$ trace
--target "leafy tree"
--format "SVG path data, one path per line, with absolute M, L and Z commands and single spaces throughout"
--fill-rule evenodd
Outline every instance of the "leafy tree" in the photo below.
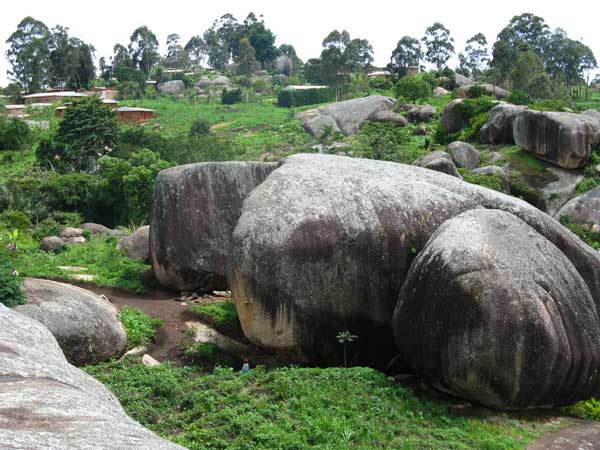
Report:
M 395 89 L 397 96 L 415 102 L 419 100 L 428 98 L 431 94 L 431 86 L 419 76 L 406 76 L 401 78 L 395 86 Z
M 4 90 L 4 95 L 8 96 L 12 102 L 16 103 L 20 103 L 22 99 L 22 93 L 23 87 L 17 82 L 12 82 L 14 83 L 9 83 L 7 86 Z
M 30 127 L 22 120 L 17 118 L 9 119 L 0 116 L 0 150 L 23 150 L 27 145 L 31 143 L 32 137 L 32 133 Z
M 203 36 L 203 40 L 205 44 L 208 57 L 208 63 L 210 67 L 217 69 L 222 69 L 226 67 L 229 62 L 229 51 L 228 46 L 221 41 L 214 25 L 214 26 L 206 31 Z
M 89 88 L 95 77 L 95 68 L 93 60 L 95 51 L 93 47 L 74 37 L 69 37 L 69 29 L 58 25 L 52 29 L 50 44 L 50 80 L 53 86 L 66 87 L 72 89 Z
M 6 55 L 12 68 L 8 72 L 9 77 L 20 84 L 26 90 L 30 92 L 38 91 L 48 84 L 48 79 L 50 64 L 49 56 L 50 52 L 49 47 L 51 37 L 48 27 L 42 22 L 28 16 L 19 23 L 15 32 L 13 32 L 6 42 L 9 46 Z
M 273 32 L 267 28 L 261 15 L 259 20 L 251 11 L 238 32 L 241 37 L 247 37 L 256 54 L 256 60 L 264 67 L 268 63 L 274 60 L 278 54 L 277 49 L 274 44 L 276 38 Z M 241 45 L 238 50 L 241 51 Z
M 568 88 L 584 79 L 587 71 L 587 81 L 589 84 L 589 75 L 593 69 L 597 67 L 597 63 L 594 55 L 591 49 L 582 43 L 568 38 L 564 30 L 559 28 L 553 33 L 549 37 L 545 55 L 545 64 L 548 74 L 556 81 L 564 82 Z
M 460 68 L 464 70 L 468 71 L 469 75 L 478 80 L 483 76 L 485 66 L 486 66 L 489 60 L 487 46 L 487 41 L 485 37 L 481 32 L 472 37 L 467 41 L 464 53 L 459 53 Z
M 174 33 L 168 35 L 166 40 L 167 50 L 167 54 L 165 60 L 165 64 L 170 67 L 181 69 L 183 69 L 188 66 L 188 62 L 187 53 L 181 44 L 181 38 L 179 34 Z
M 240 40 L 239 49 L 239 54 L 236 62 L 238 65 L 238 73 L 245 75 L 250 75 L 256 71 L 258 67 L 258 63 L 255 57 L 255 50 L 250 43 L 249 38 L 244 38 Z
M 393 51 L 391 56 L 390 69 L 397 73 L 398 75 L 402 76 L 406 75 L 408 67 L 415 66 L 419 67 L 419 63 L 422 57 L 421 45 L 418 39 L 408 36 L 403 36 L 398 42 L 396 47 Z
M 141 26 L 134 31 L 130 38 L 129 51 L 133 64 L 141 70 L 147 75 L 149 75 L 151 68 L 159 60 L 158 50 L 159 44 L 155 34 L 149 30 L 147 26 Z
M 455 52 L 453 44 L 454 40 L 450 35 L 450 31 L 439 22 L 437 22 L 427 28 L 425 35 L 421 40 L 424 44 L 426 48 L 425 56 L 425 60 L 435 65 L 438 71 L 442 69 L 446 63 Z
M 200 36 L 196 35 L 191 38 L 185 45 L 184 50 L 187 54 L 187 57 L 192 63 L 196 68 L 201 68 L 206 58 L 208 50 L 205 42 Z
M 524 51 L 520 52 L 513 70 L 511 74 L 512 87 L 516 90 L 520 90 L 526 92 L 530 97 L 539 99 L 546 98 L 550 95 L 550 80 L 544 69 L 543 63 L 533 50 L 528 48 Z
M 57 134 L 57 140 L 68 147 L 67 156 L 77 170 L 94 168 L 97 159 L 111 152 L 116 142 L 117 136 L 117 128 L 116 117 L 113 111 L 102 104 L 101 100 L 97 97 L 87 97 L 76 101 L 65 110 L 63 119 L 60 123 Z
M 134 64 L 129 51 L 126 47 L 118 43 L 113 47 L 112 68 L 113 71 L 117 71 L 119 68 L 124 67 L 134 68 Z

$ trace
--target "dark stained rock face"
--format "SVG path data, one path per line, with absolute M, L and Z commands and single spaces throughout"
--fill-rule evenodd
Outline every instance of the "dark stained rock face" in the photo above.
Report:
M 501 167 L 497 166 L 486 166 L 477 168 L 472 171 L 473 174 L 492 177 L 494 176 L 499 178 L 500 183 L 501 191 L 505 193 L 510 194 L 510 180 L 507 174 L 506 170 Z
M 542 112 L 527 109 L 519 113 L 513 122 L 513 135 L 516 144 L 539 158 L 564 168 L 571 169 L 582 167 L 586 164 L 590 157 L 592 148 L 600 143 L 600 120 L 591 115 L 559 112 Z
M 480 138 L 483 143 L 496 144 L 514 144 L 513 127 L 514 120 L 519 113 L 527 108 L 527 106 L 518 105 L 514 105 L 506 103 L 500 103 L 492 108 L 486 122 L 480 131 Z
M 442 126 L 450 133 L 455 133 L 463 129 L 467 122 L 467 117 L 464 113 L 462 109 L 463 99 L 455 99 L 448 103 L 442 113 L 440 121 Z
M 117 245 L 117 250 L 121 250 L 127 254 L 130 258 L 150 262 L 149 235 L 149 226 L 146 225 L 139 228 L 133 233 L 120 239 Z
M 462 214 L 444 223 L 434 234 L 413 263 L 400 294 L 393 321 L 396 341 L 403 359 L 416 371 L 441 389 L 495 408 L 504 409 L 562 405 L 599 394 L 600 360 L 600 329 L 596 306 L 586 282 L 565 254 L 535 230 L 509 212 L 477 209 Z
M 600 300 L 600 256 L 571 233 L 542 212 L 520 200 L 465 182 L 453 177 L 417 167 L 385 162 L 326 155 L 295 155 L 288 158 L 247 196 L 233 234 L 232 257 L 229 279 L 244 333 L 253 342 L 309 362 L 339 364 L 341 350 L 335 339 L 337 332 L 348 330 L 359 336 L 351 351 L 354 362 L 382 365 L 395 355 L 394 345 L 390 345 L 392 312 L 411 264 L 433 234 L 444 222 L 466 211 L 483 208 L 504 210 L 518 217 L 556 246 L 584 281 L 595 300 Z
M 277 163 L 226 162 L 193 164 L 168 169 L 159 173 L 156 184 L 150 231 L 150 245 L 153 270 L 156 277 L 163 286 L 178 290 L 221 290 L 227 287 L 225 276 L 231 235 L 240 213 L 243 199 L 277 167 Z
M 106 299 L 84 289 L 63 283 L 48 280 L 34 279 L 25 279 L 24 286 L 28 304 L 16 306 L 15 310 L 40 322 L 47 327 L 58 342 L 70 363 L 77 365 L 95 364 L 112 359 L 120 357 L 124 351 L 127 343 L 127 335 L 120 322 L 116 308 Z
M 4 449 L 53 450 L 84 449 L 123 450 L 183 450 L 183 448 L 160 438 L 127 416 L 115 396 L 105 387 L 92 377 L 68 363 L 51 333 L 39 322 L 0 305 L 0 447 Z

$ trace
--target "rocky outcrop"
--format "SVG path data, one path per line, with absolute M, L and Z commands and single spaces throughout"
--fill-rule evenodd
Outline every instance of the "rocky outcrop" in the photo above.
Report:
M 80 228 L 88 231 L 93 235 L 100 235 L 119 236 L 123 234 L 120 231 L 111 229 L 103 225 L 95 223 L 83 223 Z
M 540 207 L 548 214 L 553 216 L 575 195 L 577 186 L 584 178 L 583 173 L 580 171 L 562 169 L 558 167 L 549 167 L 546 169 L 555 176 L 554 180 L 540 187 L 541 197 L 541 203 Z
M 449 220 L 436 231 L 413 263 L 401 291 L 393 320 L 396 342 L 403 358 L 416 372 L 441 389 L 498 409 L 511 409 L 563 405 L 598 394 L 600 371 L 600 330 L 596 306 L 587 284 L 569 258 L 541 234 L 511 213 L 494 210 L 472 210 Z
M 391 123 L 397 125 L 395 126 L 403 127 L 408 125 L 408 121 L 401 115 L 390 111 L 378 111 L 368 117 L 370 121 L 385 123 Z
M 67 227 L 62 230 L 60 237 L 63 241 L 64 244 L 82 244 L 86 243 L 86 239 L 83 235 L 83 231 L 81 228 Z
M 600 120 L 600 111 L 595 109 L 589 109 L 585 111 L 584 110 L 583 114 L 599 120 Z
M 203 77 L 194 85 L 198 89 L 203 90 L 207 88 L 212 88 L 221 89 L 228 88 L 232 86 L 232 82 L 228 77 L 221 75 L 217 75 L 215 78 L 211 79 L 207 77 Z
M 480 152 L 467 142 L 455 141 L 447 146 L 447 151 L 457 167 L 463 168 L 471 170 L 479 166 L 481 159 Z
M 573 199 L 566 203 L 556 214 L 556 218 L 559 219 L 566 216 L 571 220 L 581 225 L 587 226 L 600 225 L 600 187 L 597 187 Z
M 500 100 L 505 98 L 509 96 L 510 92 L 498 86 L 490 84 L 484 83 L 479 84 L 466 86 L 462 86 L 456 89 L 456 93 L 458 97 L 462 98 L 466 98 L 472 88 L 478 88 L 483 89 L 486 95 L 493 96 Z
M 153 270 L 158 281 L 165 286 L 177 290 L 223 290 L 227 285 L 225 278 L 232 231 L 239 217 L 244 198 L 277 167 L 277 163 L 228 162 L 224 163 L 204 163 L 181 166 L 161 171 L 156 180 L 150 231 L 150 245 Z
M 296 114 L 304 127 L 312 136 L 320 137 L 327 127 L 331 127 L 332 131 L 338 131 L 347 136 L 355 134 L 363 123 L 369 119 L 372 115 L 378 112 L 391 110 L 394 104 L 394 100 L 389 97 L 376 95 L 362 98 L 354 99 L 330 104 L 319 108 L 306 111 Z
M 462 179 L 462 177 L 459 173 L 450 155 L 443 151 L 438 150 L 429 153 L 418 159 L 415 163 L 415 165 L 435 171 L 443 173 Z
M 133 233 L 120 239 L 116 247 L 118 251 L 121 250 L 133 259 L 149 262 L 150 260 L 150 256 L 149 233 L 150 233 L 149 226 L 142 226 Z
M 70 363 L 79 366 L 89 364 L 95 364 L 121 356 L 127 344 L 127 336 L 119 320 L 117 310 L 104 298 L 84 289 L 66 284 L 47 280 L 31 279 L 25 279 L 24 286 L 27 299 L 27 304 L 15 307 L 16 311 L 38 321 L 48 328 L 59 344 Z
M 450 91 L 447 90 L 440 86 L 441 87 L 438 87 L 434 88 L 432 93 L 433 97 L 440 97 L 445 96 L 450 94 Z
M 181 80 L 172 80 L 158 85 L 157 88 L 160 93 L 169 95 L 180 94 L 185 91 L 185 83 Z
M 434 117 L 436 113 L 435 107 L 428 105 L 422 105 L 416 106 L 411 108 L 408 112 L 408 118 L 410 122 L 417 123 L 422 123 L 431 121 Z
M 496 144 L 514 144 L 513 127 L 514 120 L 518 114 L 527 108 L 527 106 L 515 105 L 504 103 L 500 103 L 492 108 L 486 122 L 480 131 L 480 138 L 483 143 Z
M 469 78 L 457 73 L 455 73 L 454 78 L 455 84 L 460 87 L 474 85 L 476 81 L 474 81 Z
M 114 395 L 98 381 L 68 363 L 54 337 L 40 322 L 10 310 L 0 304 L 0 386 L 0 440 L 2 448 L 35 450 L 62 449 L 88 449 L 119 450 L 125 449 L 154 450 L 183 450 L 183 448 L 160 438 L 128 417 Z
M 440 121 L 445 130 L 450 133 L 455 133 L 463 129 L 467 122 L 467 116 L 463 113 L 462 107 L 463 99 L 455 99 L 448 103 L 448 104 L 443 111 Z
M 519 113 L 513 122 L 513 134 L 516 145 L 531 153 L 539 158 L 564 168 L 571 169 L 582 167 L 586 164 L 590 157 L 592 148 L 600 143 L 600 120 L 589 115 L 558 112 L 542 112 L 527 109 Z
M 563 276 L 575 278 L 567 282 L 578 287 L 577 273 L 595 300 L 600 302 L 600 256 L 550 217 L 523 201 L 422 168 L 385 162 L 326 155 L 296 155 L 289 157 L 246 197 L 234 231 L 229 280 L 244 333 L 253 343 L 285 353 L 298 359 L 330 364 L 339 361 L 340 349 L 334 338 L 339 331 L 348 330 L 360 337 L 351 345 L 354 362 L 378 365 L 387 364 L 396 351 L 390 343 L 392 312 L 414 258 L 422 251 L 433 234 L 444 222 L 466 211 L 483 208 L 504 210 L 520 218 L 539 234 L 539 241 L 549 240 L 576 270 Z M 585 370 L 586 364 L 596 364 L 586 355 L 574 370 Z M 517 273 L 520 267 L 516 261 L 506 269 Z M 523 304 L 527 306 L 528 291 L 524 291 Z M 501 341 L 505 338 L 500 334 L 495 337 Z

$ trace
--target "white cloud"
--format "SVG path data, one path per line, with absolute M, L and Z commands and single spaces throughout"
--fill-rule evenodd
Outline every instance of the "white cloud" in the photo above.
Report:
M 300 2 L 256 0 L 252 2 L 237 0 L 223 0 L 219 2 L 155 1 L 125 1 L 105 0 L 101 2 L 27 0 L 23 2 L 11 2 L 10 7 L 4 7 L 0 16 L 0 52 L 3 56 L 7 49 L 6 41 L 21 19 L 29 15 L 51 26 L 58 24 L 69 27 L 72 34 L 94 45 L 98 56 L 111 56 L 114 43 L 128 44 L 131 32 L 138 26 L 147 25 L 158 37 L 164 53 L 164 42 L 169 33 L 177 32 L 186 40 L 194 34 L 201 34 L 215 19 L 228 12 L 234 14 L 241 22 L 249 11 L 263 15 L 267 24 L 277 35 L 277 44 L 288 43 L 294 45 L 300 57 L 305 60 L 319 55 L 323 38 L 333 29 L 347 29 L 352 36 L 369 39 L 374 48 L 377 65 L 386 65 L 398 39 L 404 35 L 422 36 L 426 27 L 438 20 L 451 30 L 457 50 L 463 50 L 466 39 L 481 31 L 491 43 L 514 15 L 529 12 L 542 16 L 551 28 L 562 27 L 572 39 L 580 39 L 591 48 L 600 61 L 600 29 L 597 25 L 600 9 L 600 4 L 588 3 L 585 8 L 575 7 L 571 8 L 545 0 L 532 0 L 528 1 L 506 0 L 500 3 L 463 1 L 431 0 L 424 2 L 343 1 L 305 0 Z M 0 57 L 0 86 L 7 83 L 6 72 L 9 65 L 4 57 Z

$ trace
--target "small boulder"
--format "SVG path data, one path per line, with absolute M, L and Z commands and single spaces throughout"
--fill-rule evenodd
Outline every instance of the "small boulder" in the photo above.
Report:
M 250 349 L 247 345 L 221 334 L 217 331 L 203 323 L 199 322 L 190 322 L 186 322 L 186 325 L 190 331 L 194 333 L 194 341 L 198 343 L 207 343 L 212 344 L 224 352 L 227 353 L 240 355 L 249 353 Z
M 157 89 L 160 93 L 165 94 L 171 95 L 180 94 L 185 91 L 185 83 L 181 80 L 172 80 L 158 85 Z
M 456 141 L 448 145 L 447 150 L 451 157 L 457 167 L 471 170 L 479 166 L 481 159 L 480 152 L 474 148 L 471 144 L 459 141 Z
M 104 298 L 84 289 L 66 284 L 53 281 L 27 278 L 24 283 L 24 287 L 27 299 L 27 304 L 18 306 L 14 309 L 22 314 L 37 320 L 47 327 L 56 339 L 70 363 L 76 365 L 95 364 L 121 356 L 127 343 L 127 336 L 119 320 L 117 310 Z
M 138 346 L 126 352 L 123 356 L 124 357 L 129 357 L 138 356 L 146 354 L 148 350 L 146 346 Z
M 436 108 L 430 105 L 424 105 L 420 106 L 416 106 L 410 109 L 408 113 L 408 118 L 410 122 L 417 123 L 428 122 L 432 120 L 436 113 Z
M 44 237 L 40 245 L 41 250 L 48 252 L 55 251 L 60 249 L 65 246 L 65 241 L 61 238 L 57 236 Z
M 232 81 L 227 77 L 223 75 L 217 75 L 215 78 L 210 81 L 210 86 L 215 87 L 229 87 L 232 85 Z
M 463 99 L 454 99 L 447 105 L 443 111 L 441 118 L 441 124 L 447 132 L 451 133 L 455 133 L 463 129 L 467 122 L 467 117 L 464 113 L 462 109 Z
M 456 85 L 460 87 L 474 85 L 476 81 L 474 81 L 469 78 L 458 73 L 455 73 L 454 80 Z
M 433 97 L 442 97 L 450 94 L 450 92 L 442 87 L 441 86 L 434 88 L 432 93 Z
M 378 111 L 368 117 L 370 121 L 384 123 L 391 123 L 397 125 L 395 126 L 403 127 L 408 125 L 408 121 L 402 116 L 398 114 L 391 111 Z
M 577 197 L 576 197 L 568 202 L 556 213 L 555 217 L 558 219 L 567 216 L 573 221 L 581 225 L 586 226 L 600 225 L 600 187 L 597 187 Z
M 149 226 L 142 226 L 129 236 L 121 238 L 118 243 L 116 249 L 124 251 L 131 259 L 142 260 L 148 262 L 150 261 L 149 232 Z
M 154 358 L 150 355 L 145 353 L 142 357 L 142 364 L 147 367 L 155 367 L 160 366 L 161 363 Z
M 68 245 L 77 244 L 85 244 L 87 241 L 85 237 L 81 236 L 77 237 L 73 237 L 65 238 L 63 239 L 65 244 L 70 244 Z
M 492 165 L 496 165 L 501 162 L 505 161 L 505 156 L 500 152 L 489 152 L 487 155 L 487 160 L 488 164 Z
M 484 166 L 486 167 L 477 168 L 472 171 L 473 174 L 487 176 L 498 176 L 501 186 L 501 191 L 505 193 L 510 194 L 510 180 L 505 170 L 498 166 Z
M 460 179 L 462 179 L 462 177 L 458 171 L 450 155 L 443 151 L 434 151 L 418 159 L 415 163 L 415 165 L 432 170 L 450 175 Z
M 94 223 L 83 223 L 80 228 L 88 231 L 93 235 L 103 235 L 118 236 L 123 234 L 120 231 L 111 229 L 103 225 Z
M 63 239 L 74 238 L 83 237 L 83 231 L 81 228 L 67 227 L 61 232 L 60 237 Z

